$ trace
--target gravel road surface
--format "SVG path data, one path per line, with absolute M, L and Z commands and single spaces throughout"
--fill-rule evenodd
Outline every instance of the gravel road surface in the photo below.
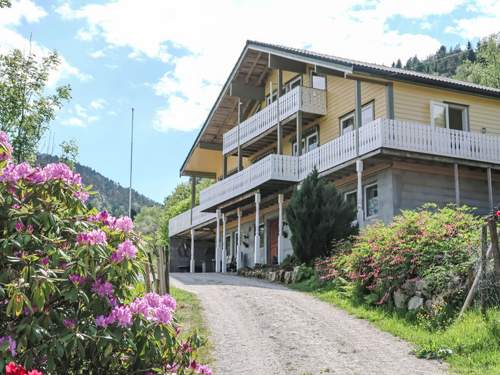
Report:
M 351 316 L 342 310 L 303 293 L 297 292 L 278 284 L 226 274 L 207 273 L 203 274 L 172 273 L 173 285 L 196 293 L 201 300 L 214 348 L 215 365 L 214 370 L 216 375 L 265 375 L 284 374 L 288 375 L 319 374 L 389 374 L 393 375 L 420 374 L 446 374 L 446 367 L 438 362 L 419 359 L 411 354 L 412 347 L 407 343 L 377 329 L 368 322 Z

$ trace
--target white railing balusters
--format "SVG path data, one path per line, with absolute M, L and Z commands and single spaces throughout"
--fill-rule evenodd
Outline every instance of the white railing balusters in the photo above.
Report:
M 498 136 L 467 132 L 457 130 L 438 128 L 425 124 L 379 118 L 372 122 L 363 126 L 359 130 L 359 144 L 360 156 L 380 148 L 387 148 L 457 158 L 496 163 L 500 163 L 500 137 Z M 221 203 L 258 187 L 267 181 L 276 180 L 298 182 L 304 179 L 315 167 L 321 173 L 356 158 L 356 132 L 349 132 L 299 157 L 282 155 L 270 155 L 238 173 L 227 178 L 201 191 L 200 196 L 200 210 L 212 208 Z M 299 96 L 287 96 L 285 101 L 280 105 L 280 116 L 285 116 L 297 106 Z M 260 116 L 272 116 L 269 112 Z
M 244 144 L 264 133 L 277 124 L 279 115 L 280 122 L 284 120 L 300 110 L 310 113 L 321 115 L 326 114 L 326 91 L 298 86 L 279 98 L 279 107 L 275 101 L 244 121 L 240 125 L 240 144 Z M 238 144 L 237 133 L 237 128 L 236 126 L 223 135 L 223 154 L 236 150 Z

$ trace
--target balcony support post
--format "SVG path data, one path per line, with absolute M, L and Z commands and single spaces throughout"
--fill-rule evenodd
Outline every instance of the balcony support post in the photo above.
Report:
M 363 204 L 363 188 L 362 183 L 363 165 L 363 161 L 358 159 L 356 162 L 357 180 L 357 221 L 360 228 L 363 224 L 364 219 Z
M 241 208 L 237 208 L 237 233 L 236 254 L 236 266 L 237 272 L 241 267 L 241 220 L 242 212 Z
M 220 226 L 221 210 L 217 208 L 216 213 L 216 234 L 215 255 L 215 272 L 220 272 L 220 261 L 219 257 L 220 253 Z
M 300 156 L 302 152 L 301 145 L 302 145 L 301 140 L 302 142 L 302 124 L 303 120 L 302 115 L 302 111 L 299 110 L 297 113 L 296 124 L 296 137 L 297 151 L 296 156 Z
M 393 83 L 391 82 L 392 83 L 387 83 L 386 88 L 386 102 L 387 102 L 386 106 L 387 116 L 388 119 L 393 120 L 394 118 L 394 96 Z
M 196 190 L 196 177 L 192 176 L 194 177 L 191 177 L 191 199 L 190 218 L 190 223 L 192 226 L 193 222 L 193 210 L 195 206 Z
M 489 205 L 490 211 L 493 211 L 494 208 L 493 193 L 492 173 L 491 168 L 487 168 L 487 173 L 488 191 Z
M 455 203 L 457 207 L 460 206 L 460 196 L 459 177 L 459 168 L 457 163 L 454 163 L 454 171 L 455 191 Z
M 260 236 L 259 232 L 260 222 L 260 201 L 261 197 L 259 192 L 256 192 L 255 195 L 256 212 L 255 217 L 255 234 L 254 255 L 254 268 L 258 261 L 258 255 L 260 251 Z
M 283 238 L 283 212 L 284 194 L 280 193 L 282 194 L 278 194 L 278 247 L 278 264 L 281 264 L 283 256 L 282 251 L 283 251 L 282 246 L 283 246 L 282 242 Z
M 226 271 L 226 250 L 227 252 L 226 245 L 226 226 L 227 218 L 225 214 L 223 212 L 222 217 L 222 252 L 221 256 L 222 266 L 222 272 L 225 273 Z
M 227 155 L 224 155 L 223 158 L 223 178 L 224 180 L 227 176 Z
M 282 136 L 282 128 L 280 118 L 280 100 L 282 88 L 282 73 L 281 69 L 278 69 L 277 74 L 277 102 L 276 106 L 277 116 L 277 154 L 281 155 L 283 153 Z
M 355 84 L 355 122 L 354 126 L 355 126 L 356 149 L 356 155 L 359 156 L 359 130 L 362 125 L 362 114 L 361 91 L 361 81 L 356 79 Z
M 190 272 L 193 273 L 195 272 L 195 249 L 195 230 L 192 228 L 190 232 L 191 236 L 191 249 L 190 268 Z
M 237 164 L 237 168 L 238 172 L 241 171 L 242 167 L 242 155 L 241 151 L 240 132 L 240 127 L 242 115 L 241 111 L 241 107 L 242 103 L 239 97 L 238 99 L 238 104 L 237 108 L 238 112 L 237 136 L 237 157 L 238 161 Z

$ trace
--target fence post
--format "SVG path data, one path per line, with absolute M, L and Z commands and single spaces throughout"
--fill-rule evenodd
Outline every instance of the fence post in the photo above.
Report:
M 166 291 L 165 283 L 165 279 L 164 266 L 165 266 L 163 249 L 161 246 L 158 250 L 158 255 L 159 253 L 158 260 L 158 268 L 159 290 L 159 294 L 163 295 Z
M 166 293 L 170 294 L 170 281 L 169 277 L 170 269 L 170 249 L 167 247 L 163 247 L 163 251 L 165 252 L 165 268 L 164 272 L 165 283 Z
M 500 253 L 499 244 L 496 221 L 494 217 L 490 217 L 488 221 L 492 249 L 494 261 L 494 267 L 495 287 L 498 288 L 500 281 Z
M 481 313 L 482 311 L 483 316 L 486 316 L 486 291 L 484 283 L 486 275 L 487 275 L 486 271 L 487 263 L 487 246 L 488 248 L 487 239 L 487 226 L 483 224 L 481 232 L 481 262 L 480 267 L 482 271 L 481 274 L 481 278 L 479 283 L 480 293 Z

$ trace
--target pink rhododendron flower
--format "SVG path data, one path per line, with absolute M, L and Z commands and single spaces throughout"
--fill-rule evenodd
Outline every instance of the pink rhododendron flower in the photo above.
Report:
M 132 314 L 130 310 L 127 306 L 117 306 L 112 309 L 111 315 L 114 319 L 118 326 L 123 327 L 128 327 L 132 325 Z
M 76 238 L 77 244 L 80 245 L 91 245 L 106 244 L 106 233 L 99 229 L 97 229 L 87 232 L 79 233 Z
M 133 221 L 128 216 L 124 216 L 114 220 L 110 225 L 111 230 L 112 229 L 119 230 L 123 232 L 127 233 L 133 230 Z
M 64 326 L 68 329 L 74 329 L 76 325 L 76 324 L 75 320 L 71 319 L 64 319 L 63 322 Z
M 96 279 L 92 286 L 92 291 L 94 292 L 101 297 L 111 297 L 113 294 L 113 286 L 110 282 L 102 280 L 103 279 Z
M 45 266 L 49 264 L 49 259 L 48 257 L 44 257 L 40 259 L 39 262 L 41 265 Z
M 119 244 L 117 250 L 114 251 L 111 256 L 111 261 L 115 262 L 116 263 L 123 261 L 125 259 L 131 259 L 135 258 L 137 253 L 137 249 L 134 245 L 131 240 L 125 240 L 123 243 Z
M 2 336 L 4 337 L 0 337 L 0 345 L 2 345 L 6 342 L 8 342 L 8 350 L 9 350 L 12 357 L 15 357 L 17 353 L 16 352 L 16 347 L 17 345 L 15 340 L 10 336 Z
M 68 279 L 72 282 L 76 284 L 82 284 L 86 281 L 85 277 L 82 276 L 77 274 L 73 274 L 69 275 Z
M 28 224 L 26 228 L 26 232 L 30 234 L 32 234 L 34 230 L 34 228 L 32 224 Z
M 19 222 L 16 222 L 15 228 L 17 232 L 21 232 L 24 231 L 25 227 L 23 223 L 21 221 L 17 221 Z

